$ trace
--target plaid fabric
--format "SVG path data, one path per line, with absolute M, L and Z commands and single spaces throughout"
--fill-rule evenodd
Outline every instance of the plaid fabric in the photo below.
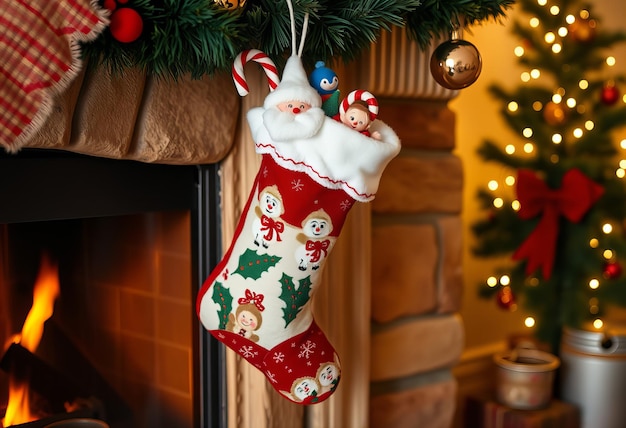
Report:
M 98 36 L 108 23 L 104 11 L 98 9 L 88 0 L 0 0 L 0 143 L 8 152 L 15 152 L 28 141 L 46 119 L 50 110 L 50 98 L 54 91 L 61 91 L 68 86 L 80 68 L 78 40 L 90 40 Z

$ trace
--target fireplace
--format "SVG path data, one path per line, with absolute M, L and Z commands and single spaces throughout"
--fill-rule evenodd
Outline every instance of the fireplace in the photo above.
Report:
M 0 339 L 6 348 L 11 335 L 19 332 L 32 302 L 33 287 L 44 254 L 58 266 L 60 293 L 54 305 L 54 313 L 45 325 L 40 346 L 33 354 L 57 371 L 79 383 L 84 394 L 102 401 L 106 421 L 112 427 L 180 428 L 189 427 L 225 427 L 224 349 L 201 328 L 195 314 L 195 296 L 204 279 L 219 259 L 220 225 L 218 203 L 219 179 L 216 165 L 182 166 L 150 164 L 132 161 L 104 159 L 51 150 L 25 150 L 16 155 L 0 155 Z M 8 399 L 8 373 L 0 370 L 0 420 Z

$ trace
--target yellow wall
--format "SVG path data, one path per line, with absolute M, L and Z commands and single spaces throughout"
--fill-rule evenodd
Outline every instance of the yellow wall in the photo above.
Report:
M 501 26 L 493 21 L 472 29 L 472 34 L 465 32 L 464 38 L 475 44 L 483 57 L 483 70 L 477 82 L 465 89 L 449 105 L 457 114 L 457 154 L 463 159 L 465 171 L 465 185 L 463 201 L 464 241 L 464 272 L 465 292 L 461 314 L 466 327 L 466 349 L 477 347 L 506 339 L 512 333 L 524 330 L 523 323 L 524 315 L 521 309 L 515 312 L 508 312 L 499 308 L 494 301 L 481 299 L 477 295 L 477 285 L 492 273 L 492 267 L 499 263 L 489 260 L 474 258 L 470 252 L 474 241 L 469 225 L 485 214 L 480 212 L 475 196 L 477 188 L 484 188 L 488 180 L 493 178 L 501 179 L 508 173 L 498 164 L 484 164 L 476 154 L 476 148 L 486 137 L 503 144 L 520 139 L 505 124 L 498 111 L 502 107 L 499 102 L 491 98 L 487 91 L 488 85 L 495 82 L 508 87 L 515 87 L 521 84 L 519 77 L 522 70 L 517 64 L 512 50 L 519 42 L 509 27 L 517 13 L 515 7 Z M 626 2 L 610 0 L 595 0 L 593 9 L 603 26 L 626 31 Z M 620 45 L 620 49 L 611 52 L 617 59 L 616 68 L 623 73 L 626 68 L 626 47 Z M 621 93 L 626 92 L 626 87 L 622 84 Z

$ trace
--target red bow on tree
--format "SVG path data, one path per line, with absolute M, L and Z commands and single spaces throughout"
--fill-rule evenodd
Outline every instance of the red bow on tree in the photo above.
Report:
M 513 255 L 513 260 L 527 259 L 526 274 L 531 275 L 537 268 L 541 268 L 544 279 L 550 278 L 555 256 L 555 249 L 558 232 L 559 216 L 561 215 L 571 222 L 578 223 L 595 202 L 601 197 L 604 191 L 603 187 L 592 181 L 577 169 L 571 169 L 563 177 L 560 189 L 551 189 L 531 170 L 522 170 L 518 171 L 517 188 L 517 197 L 521 205 L 518 216 L 527 221 L 542 213 L 542 217 L 536 227 Z
M 252 304 L 256 306 L 259 311 L 263 312 L 265 308 L 262 303 L 264 299 L 264 295 L 253 292 L 246 288 L 245 293 L 245 297 L 239 298 L 237 302 L 241 305 L 246 304 Z

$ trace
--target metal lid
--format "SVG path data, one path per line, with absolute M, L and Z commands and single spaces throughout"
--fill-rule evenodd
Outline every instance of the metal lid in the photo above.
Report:
M 566 327 L 563 329 L 562 343 L 569 346 L 578 351 L 599 355 L 622 354 L 626 354 L 626 326 L 620 325 L 615 325 L 600 329 L 596 329 L 590 326 L 577 329 Z

